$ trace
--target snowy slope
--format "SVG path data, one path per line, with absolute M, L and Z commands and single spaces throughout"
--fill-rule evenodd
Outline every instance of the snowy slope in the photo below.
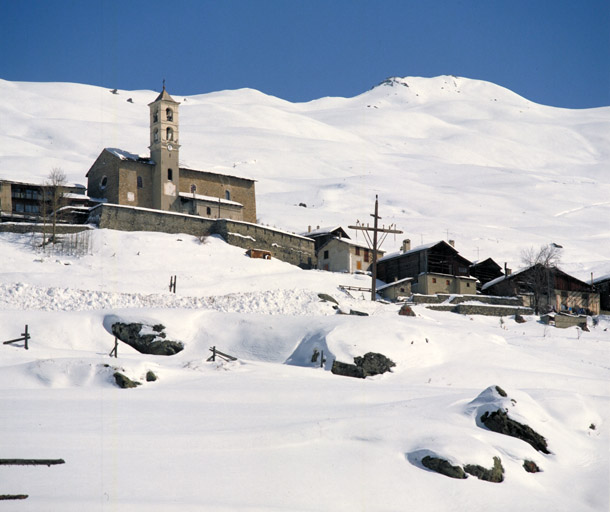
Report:
M 610 107 L 582 110 L 559 109 L 536 104 L 492 83 L 444 75 L 436 78 L 393 78 L 354 98 L 325 98 L 298 105 L 248 89 L 185 97 L 170 91 L 181 104 L 181 161 L 188 166 L 256 178 L 260 222 L 301 233 L 309 226 L 346 224 L 369 220 L 375 194 L 380 194 L 382 223 L 395 223 L 415 245 L 448 238 L 456 240 L 458 250 L 470 261 L 490 257 L 517 269 L 522 248 L 554 242 L 564 246 L 564 266 L 584 279 L 609 273 L 610 234 L 606 221 L 610 207 L 610 176 L 607 171 L 610 158 Z M 0 175 L 8 179 L 42 181 L 52 167 L 62 167 L 73 182 L 86 183 L 85 174 L 103 147 L 118 147 L 134 153 L 148 154 L 148 103 L 157 96 L 154 91 L 118 91 L 118 95 L 101 88 L 77 84 L 0 82 Z M 402 237 L 386 241 L 387 250 L 398 249 Z
M 525 510 L 540 511 L 606 511 L 609 504 L 610 319 L 602 316 L 590 332 L 549 328 L 530 317 L 525 325 L 506 319 L 462 316 L 416 308 L 416 318 L 398 316 L 398 306 L 376 303 L 339 291 L 338 285 L 367 286 L 366 277 L 302 270 L 279 261 L 249 260 L 242 250 L 211 237 L 204 245 L 191 236 L 97 230 L 91 236 L 90 253 L 79 257 L 39 253 L 28 235 L 0 234 L 0 331 L 3 338 L 16 337 L 26 323 L 32 335 L 28 352 L 22 344 L 0 345 L 0 458 L 64 458 L 66 465 L 49 467 L 0 466 L 0 494 L 29 494 L 18 510 L 240 511 L 417 510 L 429 507 L 441 511 Z M 114 342 L 109 326 L 117 320 L 165 324 L 168 337 L 183 341 L 186 349 L 172 357 L 142 355 L 120 342 L 118 360 L 107 356 Z M 505 470 L 505 481 L 497 485 L 475 479 L 453 480 L 426 470 L 420 462 L 425 455 L 437 455 L 458 464 L 490 465 L 499 456 Z M 481 413 L 507 407 L 511 417 L 534 428 L 547 438 L 551 454 L 545 455 L 519 440 L 491 432 L 478 423 Z M 397 363 L 392 373 L 360 380 L 330 374 L 333 359 L 347 361 L 368 351 L 382 352 Z M 138 389 L 120 390 L 113 382 L 115 368 L 144 383 Z M 340 315 L 316 294 L 331 293 L 345 311 L 355 309 L 369 313 L 368 317 Z M 211 345 L 240 358 L 234 363 L 206 362 Z M 310 361 L 314 348 L 325 353 L 324 368 Z M 533 460 L 543 472 L 525 473 L 522 461 Z M 178 275 L 176 295 L 168 292 L 170 274 Z M 160 380 L 146 383 L 146 371 L 153 370 Z M 494 390 L 497 384 L 509 394 L 504 399 Z
M 17 337 L 27 323 L 32 336 L 29 351 L 20 343 L 0 346 L 0 458 L 63 458 L 67 463 L 53 467 L 0 466 L 0 494 L 30 494 L 27 500 L 9 503 L 7 510 L 40 511 L 285 511 L 396 510 L 606 512 L 610 506 L 610 317 L 590 319 L 589 330 L 548 328 L 529 316 L 525 325 L 508 318 L 467 317 L 414 307 L 417 317 L 398 316 L 398 305 L 369 302 L 361 291 L 349 295 L 338 286 L 367 287 L 367 276 L 304 271 L 280 261 L 250 260 L 243 251 L 211 236 L 203 243 L 191 236 L 97 230 L 88 235 L 88 250 L 80 256 L 41 252 L 31 235 L 0 233 L 0 341 Z M 537 105 L 493 84 L 454 77 L 392 79 L 354 98 L 325 98 L 297 105 L 248 89 L 185 97 L 170 91 L 181 104 L 181 157 L 185 165 L 256 178 L 260 221 L 301 232 L 309 225 L 345 225 L 369 219 L 377 192 L 384 224 L 395 222 L 415 244 L 450 237 L 467 259 L 490 256 L 516 269 L 521 248 L 553 241 L 565 247 L 564 268 L 583 277 L 610 273 L 609 188 L 610 108 L 574 111 Z M 52 167 L 62 167 L 72 181 L 84 183 L 84 174 L 103 147 L 116 147 L 135 153 L 148 153 L 148 103 L 157 96 L 153 91 L 119 91 L 118 95 L 87 85 L 0 82 L 0 177 L 18 180 L 42 181 Z M 185 350 L 171 357 L 143 355 L 121 342 L 117 360 L 108 355 L 114 343 L 110 324 L 120 320 L 165 325 L 168 337 L 184 342 Z M 505 470 L 503 483 L 451 479 L 427 470 L 421 462 L 426 455 L 439 456 L 459 465 L 476 464 L 489 468 L 498 456 Z M 543 454 L 522 441 L 489 431 L 480 422 L 481 413 L 501 409 L 546 437 L 551 454 Z M 396 363 L 393 372 L 361 380 L 335 376 L 329 370 L 334 359 L 347 362 L 369 351 L 382 352 Z M 135 389 L 118 389 L 112 376 L 116 368 L 143 384 Z M 235 363 L 207 362 L 211 345 L 239 358 Z M 341 315 L 317 295 L 322 292 L 336 297 L 341 311 L 357 310 L 370 316 Z M 531 475 L 523 469 L 524 460 L 534 461 L 542 471 Z M 168 293 L 169 276 L 177 275 L 177 294 Z M 312 363 L 313 350 L 323 351 L 327 361 Z M 385 250 L 397 249 L 402 238 L 386 240 Z M 149 369 L 160 379 L 146 383 Z

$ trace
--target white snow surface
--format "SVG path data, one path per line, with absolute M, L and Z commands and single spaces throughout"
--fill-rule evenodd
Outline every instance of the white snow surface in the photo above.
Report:
M 29 494 L 28 500 L 6 503 L 9 511 L 317 511 L 366 510 L 511 511 L 515 510 L 606 512 L 610 507 L 610 316 L 589 319 L 589 331 L 546 327 L 534 317 L 519 325 L 510 317 L 463 316 L 414 306 L 415 317 L 398 316 L 399 305 L 370 302 L 364 292 L 343 292 L 338 286 L 368 287 L 368 276 L 302 270 L 278 260 L 256 260 L 213 236 L 204 241 L 187 235 L 94 230 L 84 256 L 42 253 L 31 235 L 0 233 L 0 341 L 17 338 L 27 324 L 32 337 L 27 352 L 21 342 L 0 346 L 0 458 L 64 458 L 60 466 L 0 466 L 0 494 Z M 393 79 L 355 98 L 327 98 L 296 105 L 249 89 L 186 97 L 170 91 L 181 104 L 181 159 L 191 167 L 257 179 L 257 209 L 262 222 L 299 233 L 316 226 L 367 223 L 377 193 L 383 222 L 406 230 L 403 238 L 387 240 L 384 250 L 397 250 L 402 239 L 411 237 L 413 246 L 451 237 L 462 255 L 472 260 L 490 256 L 517 269 L 522 248 L 554 242 L 564 245 L 563 268 L 583 279 L 610 273 L 609 202 L 610 108 L 567 110 L 537 105 L 491 83 L 446 77 Z M 159 93 L 148 91 L 117 91 L 76 84 L 0 82 L 0 176 L 18 181 L 42 181 L 53 167 L 62 167 L 72 182 L 83 183 L 87 169 L 105 146 L 147 155 L 149 102 Z M 173 356 L 143 355 L 119 341 L 117 359 L 108 356 L 115 343 L 110 328 L 116 320 L 164 326 L 168 338 L 184 343 L 184 350 Z M 451 479 L 425 469 L 420 460 L 432 454 L 459 464 L 491 465 L 499 456 L 506 473 L 503 483 Z M 480 422 L 481 413 L 500 409 L 545 436 L 551 454 L 542 454 L 523 441 L 489 431 Z M 392 372 L 360 380 L 331 374 L 332 360 L 349 361 L 370 351 L 381 352 L 397 363 Z M 135 389 L 118 389 L 112 376 L 116 368 L 143 384 Z M 337 298 L 340 311 L 358 310 L 370 316 L 342 315 L 318 297 L 323 292 Z M 212 346 L 239 359 L 233 362 L 207 362 Z M 525 459 L 534 461 L 543 471 L 531 475 L 522 468 Z M 324 352 L 325 363 L 311 362 L 314 349 Z M 169 293 L 170 275 L 177 276 L 177 293 Z M 145 382 L 149 369 L 157 373 L 158 381 Z
M 383 248 L 388 252 L 399 249 L 403 238 L 410 238 L 413 246 L 453 238 L 458 252 L 471 261 L 491 258 L 516 270 L 520 265 L 521 250 L 554 242 L 564 247 L 564 269 L 582 279 L 609 274 L 610 232 L 607 220 L 610 215 L 610 107 L 576 110 L 539 105 L 493 83 L 453 76 L 392 78 L 353 98 L 325 98 L 305 103 L 291 103 L 247 88 L 185 97 L 178 91 L 170 91 L 180 106 L 180 160 L 183 167 L 255 179 L 259 222 L 301 234 L 308 226 L 347 225 L 370 221 L 375 195 L 379 194 L 382 223 L 404 230 L 404 235 L 388 238 Z M 53 167 L 62 167 L 71 182 L 86 184 L 85 174 L 104 148 L 114 148 L 124 156 L 149 155 L 149 103 L 158 96 L 158 91 L 116 91 L 80 84 L 0 81 L 0 178 L 42 182 Z M 362 240 L 362 234 L 347 230 L 354 241 Z
M 521 325 L 510 318 L 468 317 L 413 306 L 417 317 L 398 316 L 399 305 L 372 302 L 360 292 L 350 297 L 339 285 L 366 287 L 370 282 L 367 276 L 301 270 L 282 261 L 249 259 L 242 250 L 211 236 L 203 243 L 193 236 L 98 230 L 91 233 L 89 254 L 77 257 L 40 252 L 30 235 L 0 233 L 0 340 L 18 337 L 27 323 L 31 337 L 27 352 L 22 342 L 0 346 L 0 458 L 64 458 L 65 465 L 46 467 L 0 466 L 0 494 L 29 494 L 29 499 L 15 503 L 23 511 L 182 511 L 186 510 L 241 511 L 413 510 L 466 511 L 500 510 L 606 511 L 609 505 L 610 317 L 599 317 L 589 330 L 547 328 L 531 316 Z M 118 358 L 108 357 L 115 341 L 110 326 L 117 321 L 142 323 L 144 333 L 163 323 L 168 338 L 184 342 L 184 350 L 173 356 L 144 355 L 119 341 Z M 427 455 L 442 456 L 454 464 L 492 466 L 494 456 L 500 457 L 505 471 L 504 483 L 490 483 L 475 479 L 454 480 L 425 469 L 420 461 Z M 546 437 L 551 454 L 542 454 L 523 441 L 489 431 L 479 421 L 481 414 L 500 408 Z M 331 374 L 332 360 L 349 361 L 370 351 L 381 352 L 397 363 L 392 372 L 360 380 Z M 112 378 L 116 369 L 143 384 L 135 389 L 119 389 Z M 359 310 L 370 316 L 342 315 L 317 296 L 323 291 L 338 299 L 340 311 Z M 234 362 L 207 362 L 212 346 L 239 359 Z M 525 459 L 536 462 L 543 472 L 527 474 L 522 466 Z M 324 353 L 325 364 L 311 362 L 314 349 Z M 177 293 L 169 293 L 169 276 L 177 275 Z M 145 373 L 152 369 L 159 379 L 146 383 Z M 509 397 L 501 398 L 494 386 L 503 388 Z

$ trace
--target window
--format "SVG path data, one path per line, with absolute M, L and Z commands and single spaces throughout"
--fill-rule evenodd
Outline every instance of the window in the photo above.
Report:
M 446 285 L 448 286 L 452 283 L 449 282 L 451 281 L 447 279 L 446 281 Z
M 155 129 L 153 133 L 153 141 L 155 142 L 159 142 L 159 130 L 157 129 Z
M 369 253 L 368 249 L 364 249 L 364 262 L 369 262 Z
M 139 189 L 143 188 L 143 181 L 142 176 L 137 176 L 137 188 Z
M 226 190 L 225 193 L 225 199 L 227 200 L 231 200 L 231 195 L 229 190 Z
M 466 285 L 466 287 L 470 287 L 470 282 L 467 282 Z
M 210 207 L 206 207 L 206 213 L 207 215 L 211 215 L 211 209 Z
M 157 109 L 153 114 L 153 123 L 157 123 L 158 121 L 158 116 L 159 112 Z
M 166 119 L 169 121 L 173 121 L 173 112 L 171 108 L 167 108 L 166 111 Z
M 360 254 L 360 249 L 361 248 L 357 247 L 355 249 L 355 253 L 358 257 Z
M 100 182 L 100 187 L 101 189 L 105 189 L 106 188 L 108 179 L 107 176 L 103 176 Z
M 434 285 L 437 281 L 436 278 L 432 278 L 432 282 Z
M 191 184 L 190 189 L 191 193 L 194 194 L 196 193 L 197 189 L 196 185 L 195 184 Z
M 329 257 L 329 251 L 327 250 L 324 251 L 323 259 L 328 259 Z
M 167 177 L 168 181 L 173 181 L 173 170 L 170 168 L 168 168 L 167 173 Z
M 171 127 L 167 127 L 166 132 L 166 138 L 168 141 L 172 141 L 173 139 L 173 130 Z

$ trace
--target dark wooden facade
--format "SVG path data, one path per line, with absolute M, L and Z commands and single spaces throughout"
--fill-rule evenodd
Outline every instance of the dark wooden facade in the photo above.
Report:
M 458 251 L 447 242 L 441 241 L 436 243 L 418 247 L 406 252 L 386 256 L 377 262 L 377 278 L 387 283 L 409 277 L 416 277 L 423 273 L 433 273 L 460 276 L 468 276 L 471 262 L 459 255 Z
M 594 284 L 595 288 L 600 294 L 600 301 L 601 309 L 605 311 L 610 311 L 610 276 L 607 276 L 594 280 Z
M 486 260 L 472 264 L 469 269 L 470 275 L 477 278 L 479 282 L 477 284 L 477 289 L 481 290 L 481 286 L 495 279 L 504 275 L 501 266 L 496 263 L 493 259 L 487 258 Z

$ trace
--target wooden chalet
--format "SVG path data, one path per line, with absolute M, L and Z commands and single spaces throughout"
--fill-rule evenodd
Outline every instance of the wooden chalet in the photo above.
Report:
M 491 258 L 488 258 L 479 262 L 474 262 L 469 268 L 469 274 L 474 277 L 478 279 L 477 288 L 479 291 L 483 285 L 505 274 L 502 270 L 502 267 Z
M 593 284 L 596 290 L 600 295 L 600 304 L 601 310 L 610 311 L 610 275 L 607 275 L 593 280 Z
M 594 314 L 599 314 L 600 308 L 600 295 L 591 284 L 582 281 L 566 273 L 555 267 L 545 268 L 540 263 L 505 276 L 500 277 L 482 286 L 482 292 L 489 295 L 520 296 L 524 299 L 524 305 L 535 307 L 539 312 L 544 310 Z
M 409 277 L 416 278 L 411 287 L 413 293 L 426 294 L 445 293 L 476 294 L 476 278 L 469 276 L 469 269 L 472 264 L 469 260 L 459 255 L 458 251 L 449 243 L 441 241 L 423 245 L 410 250 L 410 241 L 406 239 L 401 252 L 386 255 L 377 262 L 377 278 L 387 283 L 402 280 Z

